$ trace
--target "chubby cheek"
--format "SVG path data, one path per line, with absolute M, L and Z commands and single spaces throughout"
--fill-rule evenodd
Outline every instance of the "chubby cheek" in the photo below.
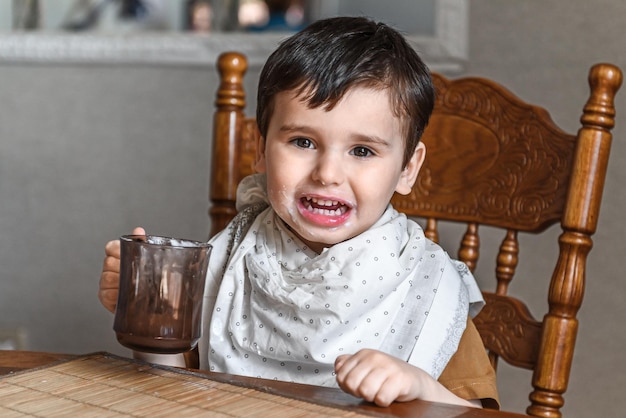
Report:
M 270 204 L 279 215 L 284 218 L 284 214 L 289 214 L 291 218 L 295 209 L 294 202 L 291 202 L 291 200 L 286 192 L 287 188 L 285 185 L 275 187 L 272 185 L 268 184 L 268 197 Z M 283 220 L 288 221 L 288 218 Z

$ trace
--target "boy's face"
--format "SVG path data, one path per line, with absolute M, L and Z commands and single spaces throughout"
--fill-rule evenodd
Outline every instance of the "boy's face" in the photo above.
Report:
M 362 233 L 373 225 L 385 210 L 394 192 L 409 194 L 423 161 L 425 149 L 421 142 L 406 168 L 402 167 L 404 148 L 403 125 L 391 110 L 387 91 L 358 87 L 350 90 L 332 110 L 328 111 L 321 107 L 310 109 L 292 90 L 276 95 L 266 138 L 260 140 L 256 169 L 267 174 L 268 197 L 272 206 L 279 216 L 304 243 L 317 252 Z

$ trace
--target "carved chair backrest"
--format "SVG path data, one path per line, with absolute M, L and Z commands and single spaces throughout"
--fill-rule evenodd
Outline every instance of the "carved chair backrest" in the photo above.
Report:
M 527 104 L 495 82 L 480 78 L 463 78 L 452 80 L 433 73 L 437 96 L 434 112 L 422 139 L 427 149 L 427 157 L 412 193 L 407 196 L 394 195 L 393 204 L 399 210 L 423 220 L 426 235 L 435 242 L 439 240 L 439 222 L 446 221 L 466 224 L 457 256 L 474 271 L 480 254 L 479 226 L 484 225 L 502 230 L 502 241 L 495 259 L 495 292 L 483 291 L 487 304 L 475 321 L 495 368 L 499 357 L 512 365 L 533 371 L 531 401 L 526 413 L 536 416 L 559 416 L 568 382 L 577 331 L 577 314 L 583 299 L 586 257 L 592 246 L 591 236 L 596 230 L 614 123 L 614 97 L 621 84 L 622 72 L 611 64 L 597 64 L 589 72 L 590 94 L 582 113 L 580 129 L 576 135 L 568 134 L 556 126 L 544 109 Z M 258 132 L 255 120 L 244 116 L 245 98 L 242 79 L 247 68 L 246 57 L 237 53 L 225 53 L 219 59 L 220 86 L 217 92 L 210 192 L 212 234 L 224 228 L 234 215 L 236 186 L 242 178 L 254 171 L 255 149 Z M 558 240 L 559 251 L 552 277 L 537 278 L 549 282 L 548 310 L 540 321 L 535 319 L 522 301 L 507 295 L 509 286 L 518 265 L 519 233 L 539 234 L 558 222 L 563 230 Z

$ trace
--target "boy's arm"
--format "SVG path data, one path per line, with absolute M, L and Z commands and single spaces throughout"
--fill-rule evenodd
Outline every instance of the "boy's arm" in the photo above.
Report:
M 468 318 L 467 325 L 456 352 L 452 357 L 439 377 L 438 381 L 456 395 L 465 399 L 481 399 L 483 407 L 491 409 L 500 409 L 496 378 L 496 374 L 487 355 L 482 339 L 472 320 Z
M 343 355 L 338 357 L 335 362 L 335 369 L 339 386 L 345 391 L 351 394 L 384 407 L 395 401 L 408 401 L 416 399 L 475 407 L 482 407 L 479 400 L 465 400 L 451 392 L 424 371 L 402 360 L 376 350 L 364 349 L 352 355 Z
M 416 373 L 417 382 L 421 382 L 426 386 L 439 387 L 437 393 L 443 388 L 447 393 L 438 395 L 433 391 L 440 402 L 456 403 L 452 397 L 450 401 L 442 400 L 451 395 L 461 400 L 465 399 L 477 406 L 493 409 L 499 409 L 499 403 L 495 372 L 492 368 L 480 336 L 472 320 L 468 316 L 466 328 L 461 338 L 457 351 L 452 357 L 436 383 L 438 385 L 433 385 L 433 379 L 423 371 L 412 366 L 416 371 L 409 368 L 405 369 L 410 373 Z M 343 364 L 348 356 L 342 356 L 337 359 L 335 367 L 339 384 L 346 391 L 356 396 L 365 397 L 358 394 L 360 389 L 353 381 L 349 384 L 344 384 L 348 370 L 338 371 L 339 367 L 343 368 Z M 404 370 L 395 361 L 410 367 L 410 365 L 402 361 L 375 351 L 371 350 L 382 355 L 366 359 L 366 361 L 380 361 L 379 367 L 389 367 L 393 370 Z M 394 400 L 411 400 L 404 397 L 400 397 L 399 392 Z M 359 367 L 361 374 L 365 370 L 363 365 Z M 384 355 L 390 358 L 385 360 Z M 354 363 L 351 367 L 355 367 Z

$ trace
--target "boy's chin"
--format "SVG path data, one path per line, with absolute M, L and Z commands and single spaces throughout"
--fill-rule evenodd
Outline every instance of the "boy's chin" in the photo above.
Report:
M 334 238 L 336 239 L 331 239 L 327 236 L 321 239 L 310 235 L 308 235 L 308 239 L 296 233 L 300 240 L 310 248 L 315 251 L 319 254 L 325 249 L 344 242 L 352 238 L 353 237 L 340 236 Z
M 321 237 L 322 234 L 318 235 L 309 233 L 305 234 L 301 234 L 296 230 L 293 227 L 289 226 L 289 228 L 299 239 L 303 243 L 309 248 L 313 250 L 318 253 L 321 253 L 324 249 L 332 246 L 342 241 L 333 240 L 329 240 L 328 237 Z
M 320 253 L 325 249 L 341 243 L 354 237 L 357 233 L 349 234 L 347 230 L 338 231 L 338 228 L 310 225 L 305 220 L 301 223 L 291 219 L 292 222 L 287 222 L 281 218 L 288 229 L 301 241 L 309 248 L 319 253 Z

